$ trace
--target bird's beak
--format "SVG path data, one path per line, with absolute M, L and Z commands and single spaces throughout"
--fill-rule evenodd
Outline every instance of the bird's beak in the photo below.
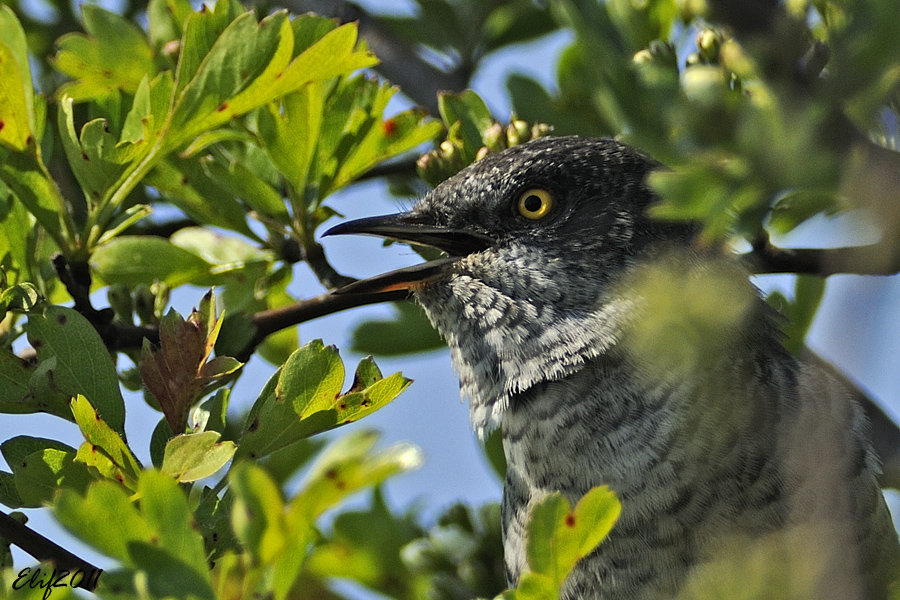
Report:
M 476 232 L 431 225 L 419 216 L 408 212 L 399 214 L 364 218 L 339 224 L 325 232 L 322 236 L 353 234 L 369 235 L 433 247 L 444 252 L 449 256 L 358 281 L 339 289 L 335 293 L 380 293 L 400 290 L 415 291 L 430 282 L 438 280 L 448 275 L 450 266 L 460 258 L 494 245 L 495 241 L 490 237 Z

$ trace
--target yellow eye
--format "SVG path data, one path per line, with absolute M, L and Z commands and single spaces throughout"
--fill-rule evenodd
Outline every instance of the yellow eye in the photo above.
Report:
M 519 214 L 529 219 L 536 220 L 541 219 L 548 215 L 553 207 L 553 199 L 550 193 L 546 190 L 537 188 L 529 189 L 522 193 L 518 200 L 517 207 Z

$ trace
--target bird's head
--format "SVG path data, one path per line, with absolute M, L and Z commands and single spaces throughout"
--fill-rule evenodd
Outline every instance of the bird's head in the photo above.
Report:
M 617 293 L 615 284 L 636 260 L 662 243 L 686 245 L 693 235 L 693 226 L 652 220 L 646 211 L 656 198 L 644 180 L 656 164 L 628 146 L 612 140 L 549 136 L 485 157 L 435 188 L 408 212 L 347 222 L 334 227 L 325 234 L 366 234 L 435 247 L 445 252 L 447 257 L 357 282 L 339 291 L 343 293 L 410 290 L 450 345 L 454 365 L 459 372 L 462 394 L 470 398 L 473 423 L 480 431 L 498 423 L 504 409 L 515 395 L 542 381 L 566 377 L 588 361 L 613 347 L 629 314 L 631 300 Z

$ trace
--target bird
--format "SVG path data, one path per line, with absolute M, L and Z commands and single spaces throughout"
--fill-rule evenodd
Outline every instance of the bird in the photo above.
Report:
M 900 544 L 877 479 L 880 467 L 863 410 L 835 375 L 788 352 L 782 344 L 782 317 L 763 300 L 738 259 L 701 242 L 699 224 L 656 219 L 652 208 L 659 200 L 647 177 L 663 166 L 631 146 L 612 139 L 547 136 L 483 157 L 425 194 L 408 212 L 343 222 L 325 235 L 363 234 L 437 248 L 443 257 L 352 283 L 339 293 L 410 292 L 447 343 L 475 431 L 481 436 L 499 427 L 507 466 L 501 507 L 506 573 L 512 587 L 527 569 L 527 521 L 533 507 L 550 493 L 559 492 L 573 504 L 595 486 L 607 485 L 621 500 L 622 513 L 607 537 L 565 578 L 561 599 L 634 600 L 668 598 L 888 599 L 900 560 Z

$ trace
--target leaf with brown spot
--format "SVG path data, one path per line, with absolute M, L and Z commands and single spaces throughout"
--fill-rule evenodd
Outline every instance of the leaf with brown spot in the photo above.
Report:
M 548 495 L 532 509 L 527 526 L 527 554 L 529 567 L 533 573 L 547 578 L 560 589 L 566 577 L 580 559 L 591 552 L 608 534 L 621 513 L 621 505 L 616 496 L 607 486 L 599 486 L 590 490 L 573 509 L 568 501 L 558 492 Z
M 344 395 L 340 392 L 344 377 L 344 365 L 334 346 L 325 346 L 321 340 L 313 340 L 293 353 L 267 384 L 254 405 L 247 421 L 248 425 L 237 453 L 236 458 L 249 455 L 263 456 L 305 438 L 355 421 L 383 407 L 399 395 L 412 382 L 398 372 L 384 379 L 371 358 L 363 359 L 357 369 L 352 390 Z

